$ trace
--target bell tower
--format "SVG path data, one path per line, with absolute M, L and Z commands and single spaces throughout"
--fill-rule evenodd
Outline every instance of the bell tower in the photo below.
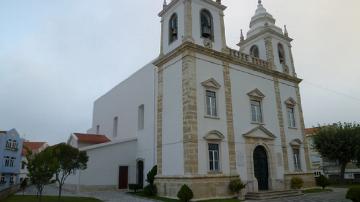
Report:
M 268 61 L 271 64 L 271 68 L 274 70 L 285 73 L 296 77 L 296 74 L 291 49 L 292 48 L 291 43 L 293 39 L 289 38 L 288 32 L 285 25 L 283 30 L 275 24 L 276 20 L 264 7 L 261 0 L 258 0 L 257 8 L 255 14 L 251 19 L 249 30 L 245 39 L 242 31 L 241 30 L 240 43 L 237 45 L 240 46 L 240 51 L 244 53 L 260 59 Z
M 224 24 L 224 15 L 223 11 L 227 8 L 221 3 L 221 0 L 171 0 L 169 3 L 168 0 L 164 0 L 162 11 L 158 14 L 161 19 L 161 46 L 160 55 L 165 55 L 181 45 L 182 43 L 186 41 L 218 51 L 222 51 L 226 49 L 225 31 Z

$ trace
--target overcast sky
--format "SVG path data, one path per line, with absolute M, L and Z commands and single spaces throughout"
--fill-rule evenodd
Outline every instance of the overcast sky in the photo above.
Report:
M 0 129 L 6 130 L 15 128 L 28 139 L 35 141 L 47 141 L 52 144 L 65 141 L 71 132 L 84 132 L 91 126 L 93 101 L 157 56 L 159 52 L 160 28 L 160 20 L 157 15 L 162 6 L 162 0 L 40 0 L 0 0 Z M 360 121 L 360 50 L 360 0 L 355 0 L 263 0 L 264 7 L 276 18 L 279 26 L 287 25 L 290 37 L 294 38 L 293 53 L 298 76 L 304 79 L 301 89 L 306 126 L 310 127 L 319 124 L 343 121 Z M 239 39 L 240 29 L 248 30 L 250 19 L 256 10 L 257 0 L 222 0 L 228 8 L 225 12 L 226 33 L 228 46 L 234 48 Z

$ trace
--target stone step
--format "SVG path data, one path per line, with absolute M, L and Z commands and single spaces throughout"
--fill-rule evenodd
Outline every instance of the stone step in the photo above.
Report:
M 255 192 L 250 192 L 246 194 L 245 198 L 248 200 L 261 200 L 278 198 L 289 197 L 293 197 L 303 195 L 303 194 L 301 191 L 297 190 L 286 190 L 284 191 L 273 191 Z

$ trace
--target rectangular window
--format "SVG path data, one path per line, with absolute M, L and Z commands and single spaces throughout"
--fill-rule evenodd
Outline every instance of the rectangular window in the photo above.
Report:
M 251 108 L 252 118 L 252 122 L 258 123 L 262 123 L 263 121 L 261 105 L 261 102 L 256 100 L 251 100 Z
M 294 167 L 296 171 L 300 171 L 301 169 L 301 164 L 300 155 L 300 151 L 299 149 L 295 149 L 294 147 L 293 151 L 294 161 Z
M 5 176 L 3 175 L 1 175 L 0 184 L 5 184 L 6 183 L 5 178 Z
M 100 134 L 100 125 L 97 125 L 96 128 L 96 134 Z
M 113 137 L 117 137 L 118 133 L 118 117 L 115 117 L 113 121 Z
M 4 162 L 5 166 L 5 167 L 9 167 L 10 163 L 10 160 L 8 156 L 5 156 L 4 158 L 5 164 Z
M 21 169 L 25 169 L 26 167 L 26 162 L 22 161 L 21 168 Z
M 10 184 L 14 184 L 14 180 L 15 176 L 11 175 L 10 178 L 9 184 L 10 182 Z
M 145 113 L 144 105 L 140 105 L 138 108 L 138 128 L 139 130 L 143 130 L 144 128 L 144 111 Z
M 206 108 L 207 114 L 208 116 L 217 117 L 217 109 L 216 96 L 216 92 L 207 90 L 206 93 Z
M 216 172 L 220 170 L 219 165 L 219 144 L 208 144 L 209 156 L 209 170 L 213 172 Z
M 288 126 L 294 128 L 296 127 L 295 114 L 295 112 L 294 107 L 289 107 L 288 105 L 287 110 L 288 122 Z
M 14 162 L 16 158 L 12 157 L 11 158 L 10 163 L 10 167 L 14 167 Z

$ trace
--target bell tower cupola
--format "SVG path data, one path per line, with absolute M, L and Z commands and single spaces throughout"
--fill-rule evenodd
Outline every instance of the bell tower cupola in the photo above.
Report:
M 245 38 L 241 30 L 240 43 L 238 44 L 241 52 L 251 55 L 253 57 L 259 58 L 263 60 L 267 60 L 270 64 L 272 69 L 292 76 L 296 77 L 296 74 L 291 49 L 292 48 L 291 43 L 292 40 L 289 36 L 286 26 L 284 26 L 284 31 L 276 25 L 276 21 L 274 17 L 265 9 L 261 0 L 258 0 L 257 8 L 254 15 L 251 19 L 249 29 Z
M 227 8 L 221 3 L 221 0 L 173 0 L 166 2 L 170 0 L 164 0 L 163 4 L 163 8 L 159 15 L 161 18 L 161 55 L 165 55 L 178 47 L 185 42 L 191 42 L 204 47 L 219 51 L 226 50 L 226 46 L 224 22 L 224 15 L 223 11 Z

